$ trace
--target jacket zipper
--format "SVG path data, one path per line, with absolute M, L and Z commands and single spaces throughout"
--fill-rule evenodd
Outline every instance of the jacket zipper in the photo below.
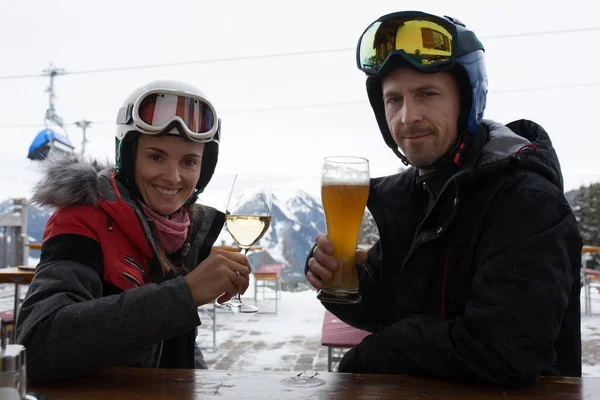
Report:
M 132 284 L 137 287 L 141 287 L 142 285 L 137 278 L 136 278 L 132 275 L 126 272 L 122 272 L 122 276 L 129 282 Z
M 157 246 L 153 238 L 149 228 L 148 223 L 145 218 L 142 212 L 134 202 L 129 202 L 127 201 L 125 202 L 131 205 L 144 231 L 146 238 L 150 245 L 153 255 L 156 260 L 159 260 Z M 162 356 L 164 341 L 161 341 L 160 345 L 159 352 L 155 368 L 159 367 Z M 152 281 L 144 271 L 144 275 L 150 283 Z M 165 273 L 163 268 L 161 267 L 162 276 L 164 277 Z M 133 266 L 139 268 L 134 261 Z
M 141 225 L 147 240 L 148 240 L 153 256 L 156 260 L 160 260 L 158 254 L 157 245 L 153 238 L 147 221 L 143 214 L 143 213 L 135 203 L 136 202 L 128 201 L 124 199 L 126 203 L 130 205 L 133 209 Z M 165 273 L 161 265 L 160 271 L 162 272 L 162 276 L 164 277 Z M 150 278 L 148 282 L 153 282 Z
M 447 189 L 451 184 L 455 184 L 456 176 L 461 173 L 459 172 L 450 179 L 449 181 L 445 183 L 440 193 L 433 206 L 421 221 L 418 225 L 413 242 L 402 263 L 401 272 L 409 259 L 418 247 L 428 242 L 437 239 L 435 238 L 424 240 L 419 242 L 418 238 L 421 232 L 421 229 L 425 222 L 437 206 L 438 202 L 442 195 Z M 455 206 L 452 212 L 452 213 L 447 220 L 452 221 L 456 214 L 456 208 Z M 458 196 L 458 190 L 456 190 L 454 202 L 456 207 Z M 448 227 L 451 223 L 446 223 L 444 227 Z M 437 231 L 439 238 L 439 235 L 443 229 Z
M 440 315 L 443 319 L 445 315 L 445 297 L 446 281 L 447 271 L 449 260 L 450 259 L 446 258 L 444 264 L 444 268 L 442 285 L 441 294 L 441 304 Z

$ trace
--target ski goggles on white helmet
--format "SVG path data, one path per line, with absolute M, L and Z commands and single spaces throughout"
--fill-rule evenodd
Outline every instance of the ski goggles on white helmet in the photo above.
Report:
M 216 111 L 210 102 L 201 96 L 188 93 L 183 94 L 179 90 L 158 89 L 145 92 L 133 104 L 129 104 L 126 110 L 121 108 L 117 120 L 117 124 L 132 125 L 134 129 L 144 134 L 182 133 L 189 139 L 196 142 L 207 143 L 218 139 L 219 129 L 219 122 Z
M 447 17 L 442 18 L 437 16 L 415 11 L 393 13 L 383 16 L 370 25 L 361 36 L 357 48 L 357 60 L 358 68 L 369 75 L 386 75 L 390 69 L 398 66 L 398 61 L 423 72 L 435 72 L 449 69 L 453 67 L 458 57 L 478 49 L 483 49 L 482 45 L 472 34 L 459 37 L 458 34 L 467 31 L 463 24 L 458 20 Z

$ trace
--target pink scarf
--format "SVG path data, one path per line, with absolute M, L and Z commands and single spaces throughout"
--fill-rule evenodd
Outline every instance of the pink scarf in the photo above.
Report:
M 171 254 L 180 249 L 183 245 L 187 236 L 188 229 L 190 222 L 189 214 L 183 208 L 179 211 L 175 213 L 168 218 L 162 216 L 141 202 L 142 207 L 144 212 L 148 218 L 154 225 L 154 231 L 158 246 L 167 254 Z

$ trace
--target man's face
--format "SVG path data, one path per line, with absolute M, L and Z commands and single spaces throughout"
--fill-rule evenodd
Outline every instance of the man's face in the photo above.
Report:
M 383 97 L 386 120 L 393 138 L 410 163 L 420 169 L 432 164 L 449 151 L 454 144 L 458 134 L 458 120 L 460 112 L 460 92 L 457 80 L 448 72 L 443 72 L 427 74 L 418 72 L 408 68 L 401 68 L 393 71 L 382 80 Z

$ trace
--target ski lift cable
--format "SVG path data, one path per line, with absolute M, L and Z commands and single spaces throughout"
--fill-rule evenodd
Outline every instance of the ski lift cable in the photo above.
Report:
M 356 48 L 333 48 L 335 49 L 314 50 L 310 50 L 298 52 L 280 53 L 234 57 L 219 58 L 202 60 L 196 60 L 168 63 L 118 67 L 73 71 L 64 71 L 60 75 L 77 75 L 116 72 L 135 70 L 202 64 L 229 62 L 264 59 L 290 57 L 319 54 L 328 54 L 332 53 L 356 51 Z M 549 35 L 559 35 L 573 33 L 593 32 L 600 31 L 600 26 L 596 27 L 589 27 L 544 31 L 516 33 L 482 36 L 480 40 L 490 40 L 509 39 Z M 45 77 L 49 74 L 29 74 L 0 76 L 0 80 L 12 80 Z
M 267 112 L 288 111 L 328 107 L 348 106 L 353 105 L 367 104 L 367 100 L 357 100 L 355 101 L 346 101 L 325 103 L 270 107 L 249 109 L 225 110 L 219 113 L 221 115 L 228 115 L 254 113 Z M 561 85 L 521 88 L 490 90 L 490 94 L 496 94 L 513 93 L 531 91 L 543 91 L 552 90 L 571 89 L 586 88 L 600 86 L 600 82 Z M 41 124 L 8 124 L 6 125 L 0 125 L 0 129 L 36 128 Z M 90 125 L 97 125 L 114 124 L 116 120 L 90 120 Z M 77 122 L 65 123 L 66 126 L 77 126 Z

